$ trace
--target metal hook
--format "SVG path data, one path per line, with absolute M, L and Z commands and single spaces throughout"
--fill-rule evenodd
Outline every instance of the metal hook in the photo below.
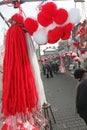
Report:
M 42 4 L 47 0 L 42 0 L 40 4 L 36 7 L 36 11 L 37 9 L 38 11 L 42 9 L 41 8 Z

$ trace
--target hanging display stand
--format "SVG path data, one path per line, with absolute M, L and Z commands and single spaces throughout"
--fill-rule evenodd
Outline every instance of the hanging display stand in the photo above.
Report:
M 76 8 L 76 4 L 79 2 L 81 2 L 82 13 L 83 19 L 82 17 L 83 21 L 78 23 L 74 28 L 72 31 L 72 39 L 79 44 L 78 46 L 78 50 L 82 51 L 86 51 L 87 49 L 87 13 L 85 5 L 85 0 L 74 0 L 75 4 L 75 6 Z M 85 47 L 83 47 L 83 43 L 85 42 L 86 43 Z
M 53 130 L 52 125 L 52 118 L 53 120 L 56 125 L 56 120 L 53 113 L 51 106 L 51 104 L 47 103 L 46 105 L 44 102 L 42 109 L 43 113 L 45 118 L 48 119 L 50 126 L 50 130 Z M 45 128 L 45 130 L 48 130 L 48 128 Z

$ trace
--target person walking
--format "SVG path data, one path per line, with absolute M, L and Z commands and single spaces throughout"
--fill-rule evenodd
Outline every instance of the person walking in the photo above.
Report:
M 79 81 L 76 93 L 76 110 L 79 115 L 84 121 L 86 124 L 87 126 L 87 71 L 81 68 L 77 69 L 74 71 L 74 78 L 78 80 Z
M 50 68 L 48 64 L 46 64 L 46 77 L 49 78 L 49 76 Z
M 49 69 L 50 77 L 53 78 L 53 73 L 52 64 L 50 62 L 49 67 Z

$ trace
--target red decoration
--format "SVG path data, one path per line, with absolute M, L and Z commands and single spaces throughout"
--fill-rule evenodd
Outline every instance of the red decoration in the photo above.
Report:
M 61 8 L 59 10 L 58 8 L 55 18 L 54 16 L 54 21 L 58 24 L 64 24 L 66 21 L 68 17 L 68 13 L 65 9 Z
M 66 71 L 63 61 L 63 57 L 62 56 L 64 55 L 60 55 L 60 64 L 59 69 L 61 73 L 64 73 Z
M 81 22 L 77 24 L 74 28 L 72 32 L 72 36 L 73 40 L 77 42 L 82 43 L 86 41 L 87 41 L 87 34 L 86 36 L 87 30 L 87 20 L 84 20 L 81 24 Z M 80 44 L 79 45 L 80 47 Z
M 16 13 L 16 14 L 11 17 L 9 21 L 11 20 L 17 22 L 15 23 L 22 24 L 23 26 L 24 19 L 22 15 Z
M 46 14 L 43 12 L 39 12 L 38 16 L 37 17 L 38 21 L 42 26 L 46 27 L 52 23 L 53 21 L 52 17 L 50 15 Z
M 26 29 L 29 33 L 30 34 L 32 35 L 37 29 L 38 27 L 38 22 L 35 20 L 31 18 L 27 18 L 24 22 L 24 25 Z
M 1 129 L 2 130 L 8 130 L 8 124 L 4 124 Z
M 74 26 L 72 23 L 68 23 L 68 24 L 64 26 L 64 30 L 66 33 L 72 31 L 72 30 Z
M 32 125 L 35 127 L 31 130 L 41 130 L 35 125 Z
M 38 96 L 37 92 L 34 78 L 33 74 L 32 69 L 29 58 L 28 56 L 26 39 L 24 31 L 22 30 L 20 26 L 16 25 L 13 25 L 8 29 L 5 41 L 5 53 L 3 69 L 3 83 L 2 100 L 2 112 L 3 114 L 8 116 L 10 115 L 14 115 L 17 113 L 22 113 L 26 114 L 27 111 L 32 112 L 32 110 L 35 108 L 37 111 L 38 101 Z
M 73 59 L 77 57 L 77 55 L 74 51 L 73 53 L 72 51 L 71 58 L 73 58 Z
M 44 13 L 50 15 L 48 16 L 54 17 L 56 15 L 57 9 L 57 5 L 55 3 L 51 2 L 47 2 L 46 4 L 42 5 L 41 9 Z
M 79 62 L 79 59 L 74 59 L 75 62 Z
M 80 46 L 79 45 L 79 43 L 77 42 L 73 42 L 73 45 L 76 47 Z
M 54 28 L 54 29 L 49 31 L 48 34 L 48 43 L 54 43 L 58 41 L 61 37 L 63 33 L 62 28 L 63 27 L 58 27 Z
M 85 51 L 80 51 L 80 54 L 85 54 Z
M 81 43 L 78 45 L 82 48 L 83 48 L 87 45 L 85 43 Z
M 70 38 L 71 34 L 71 32 L 67 32 L 69 33 L 64 33 L 64 34 L 61 38 L 62 40 L 66 40 Z
M 84 29 L 86 29 L 82 26 L 80 30 L 81 33 L 84 33 Z
M 19 127 L 22 128 L 24 127 L 24 123 L 22 122 L 17 122 L 17 127 L 21 126 Z
M 86 34 L 80 34 L 79 38 L 82 39 L 84 38 Z
M 75 62 L 79 62 L 80 60 L 80 58 L 76 56 L 74 59 Z

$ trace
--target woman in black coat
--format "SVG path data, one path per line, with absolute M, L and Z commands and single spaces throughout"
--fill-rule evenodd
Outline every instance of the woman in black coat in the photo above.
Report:
M 87 71 L 85 71 L 85 70 L 80 68 L 80 69 L 75 70 L 74 75 L 75 79 L 78 79 L 79 83 L 77 90 L 76 97 L 76 108 L 77 112 L 82 119 L 83 117 L 83 119 L 85 122 L 87 126 Z

